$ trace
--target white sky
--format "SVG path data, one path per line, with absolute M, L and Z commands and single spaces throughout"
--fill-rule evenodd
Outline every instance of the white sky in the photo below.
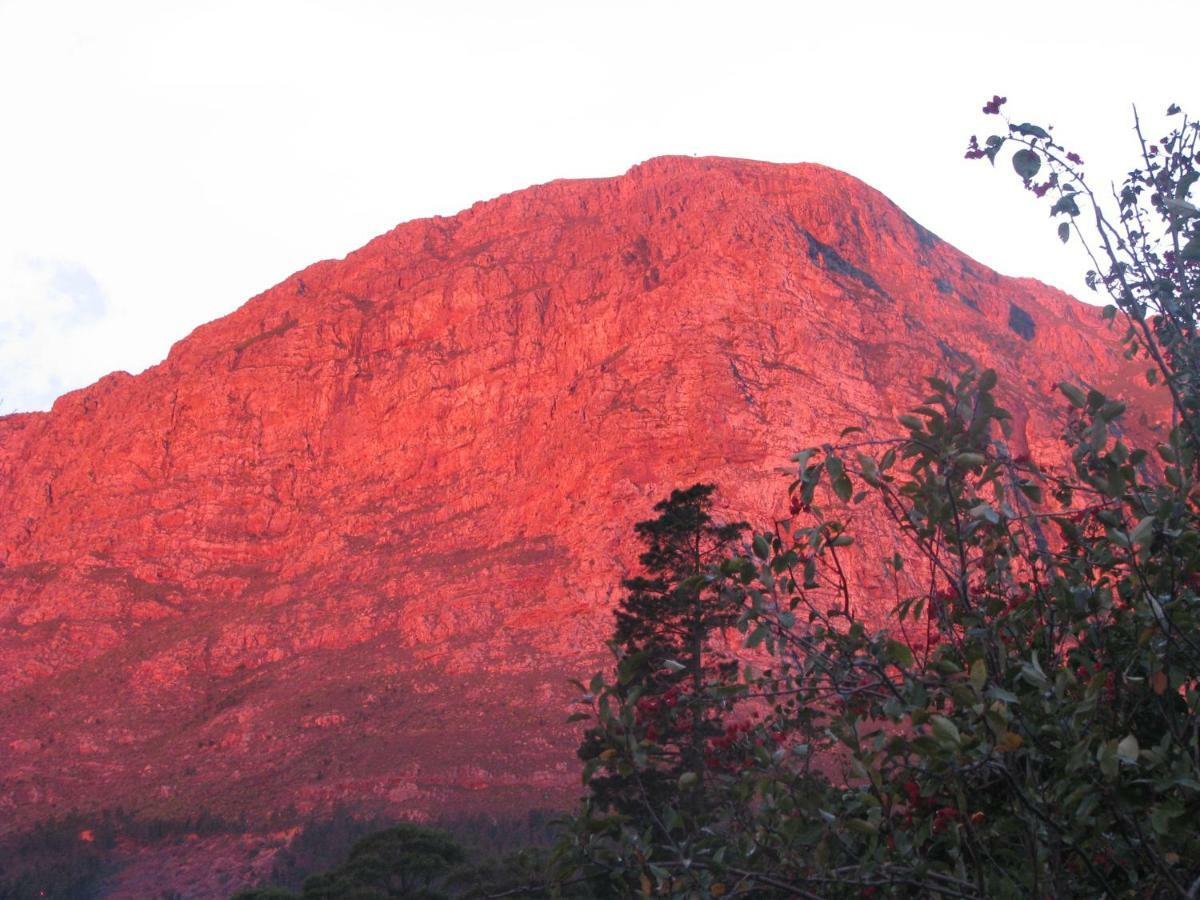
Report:
M 966 137 L 995 123 L 978 110 L 995 91 L 1007 95 L 1014 115 L 1057 125 L 1056 134 L 1085 156 L 1094 177 L 1120 175 L 1132 160 L 1130 103 L 1156 115 L 1172 100 L 1200 114 L 1196 40 L 1200 27 L 1198 0 L 943 2 L 700 2 L 577 2 L 317 0 L 0 0 L 0 413 L 48 408 L 55 397 L 119 368 L 135 373 L 161 360 L 173 342 L 311 262 L 344 254 L 408 218 L 456 212 L 475 201 L 559 177 L 609 176 L 661 154 L 729 155 L 782 162 L 817 161 L 848 171 L 878 188 L 939 235 L 1003 273 L 1034 276 L 1082 296 L 1083 258 L 1058 243 L 1044 207 L 1019 190 L 1015 174 L 962 160 Z

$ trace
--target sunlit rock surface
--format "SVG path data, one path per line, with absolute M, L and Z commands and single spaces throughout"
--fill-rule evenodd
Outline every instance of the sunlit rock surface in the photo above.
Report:
M 764 524 L 787 505 L 780 469 L 799 446 L 834 439 L 849 425 L 883 436 L 921 392 L 921 378 L 969 356 L 1000 371 L 1003 400 L 1016 415 L 1015 451 L 1049 462 L 1061 458 L 1058 380 L 1073 377 L 1133 400 L 1130 428 L 1159 428 L 1139 375 L 1095 310 L 1031 280 L 1004 278 L 954 250 L 862 182 L 821 166 L 675 157 L 654 159 L 617 178 L 549 183 L 476 205 L 456 216 L 405 223 L 343 259 L 315 264 L 177 343 L 165 362 L 136 377 L 118 373 L 59 399 L 51 412 L 0 418 L 0 829 L 70 810 L 120 806 L 149 814 L 306 812 L 348 799 L 418 816 L 453 810 L 562 806 L 579 791 L 567 679 L 597 666 L 620 581 L 637 557 L 629 531 L 671 487 L 715 480 L 726 512 Z M 876 563 L 887 542 L 878 521 L 863 520 L 856 578 L 883 610 L 893 599 Z

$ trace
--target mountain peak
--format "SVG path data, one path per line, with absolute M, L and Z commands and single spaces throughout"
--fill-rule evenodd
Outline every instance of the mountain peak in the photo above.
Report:
M 401 813 L 552 806 L 573 796 L 577 785 L 566 679 L 600 665 L 619 583 L 637 561 L 631 529 L 670 489 L 703 480 L 720 484 L 722 505 L 742 518 L 765 522 L 781 511 L 785 484 L 776 473 L 797 447 L 834 438 L 851 424 L 883 436 L 922 391 L 922 377 L 974 359 L 999 371 L 1018 450 L 1054 462 L 1060 412 L 1051 390 L 1062 377 L 1077 378 L 1157 410 L 1093 310 L 1030 281 L 1006 279 L 955 251 L 862 182 L 823 166 L 675 156 L 652 159 L 615 178 L 553 182 L 480 203 L 454 216 L 407 222 L 345 257 L 310 266 L 179 342 L 165 362 L 136 377 L 118 373 L 60 399 L 50 413 L 0 419 L 0 748 L 0 803 L 17 826 L 83 804 L 159 814 L 178 809 L 258 816 L 290 806 L 308 812 L 346 801 Z M 852 574 L 867 603 L 888 604 L 875 574 L 885 538 L 865 526 Z

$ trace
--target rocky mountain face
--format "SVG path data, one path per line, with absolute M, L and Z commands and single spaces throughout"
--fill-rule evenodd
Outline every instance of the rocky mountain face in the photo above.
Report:
M 135 378 L 120 372 L 58 400 L 51 412 L 0 418 L 0 821 L 13 828 L 72 809 L 124 808 L 162 817 L 204 809 L 254 820 L 290 807 L 305 814 L 344 800 L 417 816 L 452 810 L 560 807 L 578 793 L 568 679 L 600 664 L 619 582 L 637 560 L 630 527 L 673 487 L 714 480 L 727 514 L 765 524 L 787 504 L 780 469 L 799 446 L 836 438 L 847 425 L 884 435 L 921 393 L 921 379 L 970 357 L 999 370 L 1004 399 L 1017 418 L 1016 450 L 1050 461 L 1061 458 L 1058 379 L 1076 378 L 1133 401 L 1130 428 L 1158 429 L 1157 403 L 1094 310 L 1033 281 L 1004 278 L 957 252 L 866 185 L 829 168 L 716 159 L 658 158 L 611 179 L 554 182 L 478 204 L 456 216 L 405 223 L 342 260 L 316 263 L 179 342 L 164 362 Z M 857 579 L 882 608 L 890 604 L 871 554 L 887 537 L 867 520 Z

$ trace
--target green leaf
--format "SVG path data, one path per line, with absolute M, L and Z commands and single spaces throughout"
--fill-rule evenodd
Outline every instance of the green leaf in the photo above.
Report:
M 982 658 L 974 662 L 970 668 L 969 680 L 973 687 L 978 691 L 982 691 L 987 679 L 988 673 L 986 663 Z
M 995 685 L 987 689 L 986 693 L 988 697 L 1010 703 L 1015 704 L 1019 704 L 1019 699 L 1016 695 L 1005 689 Z
M 1053 216 L 1063 212 L 1072 217 L 1079 215 L 1080 211 L 1073 194 L 1065 194 L 1057 200 L 1051 209 L 1050 215 Z
M 1022 148 L 1013 155 L 1012 162 L 1013 167 L 1019 176 L 1026 180 L 1032 179 L 1039 171 L 1041 167 L 1041 157 L 1035 152 L 1027 148 Z
M 880 476 L 877 464 L 873 458 L 861 452 L 857 452 L 857 457 L 862 474 L 863 479 L 872 486 L 878 487 L 880 484 Z
M 672 672 L 678 672 L 683 671 L 687 668 L 682 664 L 675 660 L 669 659 L 665 659 L 662 664 L 664 668 Z
M 1102 773 L 1106 778 L 1111 779 L 1115 778 L 1118 772 L 1118 767 L 1119 763 L 1116 748 L 1116 741 L 1109 741 L 1102 744 L 1097 751 L 1097 762 Z
M 1070 235 L 1070 224 L 1067 222 L 1063 222 L 1058 225 L 1057 232 L 1059 239 L 1064 243 L 1068 242 Z
M 1031 123 L 1026 122 L 1011 127 L 1012 130 L 1024 136 L 1032 137 L 1038 139 L 1049 139 L 1049 135 L 1047 131 L 1041 127 Z
M 831 479 L 836 478 L 844 473 L 844 466 L 840 458 L 834 455 L 829 455 L 825 461 L 825 467 Z
M 1077 387 L 1065 381 L 1058 384 L 1059 389 L 1076 408 L 1083 408 L 1086 404 L 1086 398 L 1083 392 Z
M 1200 209 L 1180 197 L 1164 197 L 1162 201 L 1168 212 L 1177 217 L 1185 219 L 1192 218 L 1200 218 Z
M 919 431 L 924 429 L 924 422 L 916 416 L 906 414 L 898 417 L 898 422 L 913 431 Z
M 852 484 L 845 473 L 844 465 L 839 457 L 831 455 L 825 460 L 825 467 L 831 479 L 831 485 L 835 493 L 843 503 L 848 502 L 853 492 Z
M 1047 682 L 1046 676 L 1039 666 L 1033 665 L 1029 663 L 1021 663 L 1021 671 L 1024 678 L 1039 687 L 1044 687 Z
M 995 509 L 986 502 L 982 502 L 969 510 L 970 517 L 978 519 L 984 519 L 993 525 L 999 523 L 999 515 Z
M 980 375 L 978 382 L 978 388 L 981 392 L 992 390 L 996 385 L 998 381 L 998 377 L 996 371 L 990 368 L 984 370 Z
M 1155 534 L 1155 524 L 1156 520 L 1154 516 L 1147 516 L 1139 521 L 1129 535 L 1130 545 L 1137 546 L 1145 546 L 1151 542 Z
M 996 157 L 1003 144 L 1006 139 L 997 135 L 991 135 L 986 139 L 985 148 L 985 154 L 988 159 L 990 164 L 994 166 Z
M 945 744 L 951 744 L 957 747 L 961 739 L 959 731 L 952 721 L 945 717 L 940 715 L 933 715 L 930 720 L 933 733 L 938 740 Z
M 761 559 L 767 559 L 770 554 L 770 544 L 764 535 L 756 534 L 753 539 L 753 550 L 756 556 Z
M 678 778 L 678 784 L 680 788 L 687 788 L 697 784 L 699 779 L 695 772 L 685 772 Z
M 844 503 L 849 501 L 853 491 L 852 483 L 849 478 L 843 472 L 833 479 L 831 485 L 838 498 Z
M 874 836 L 878 834 L 878 827 L 866 820 L 854 818 L 846 820 L 846 827 L 850 830 L 861 834 Z
M 888 640 L 886 645 L 885 658 L 890 662 L 903 669 L 907 669 L 912 667 L 914 663 L 913 655 L 910 648 L 905 644 L 901 642 L 893 640 Z

